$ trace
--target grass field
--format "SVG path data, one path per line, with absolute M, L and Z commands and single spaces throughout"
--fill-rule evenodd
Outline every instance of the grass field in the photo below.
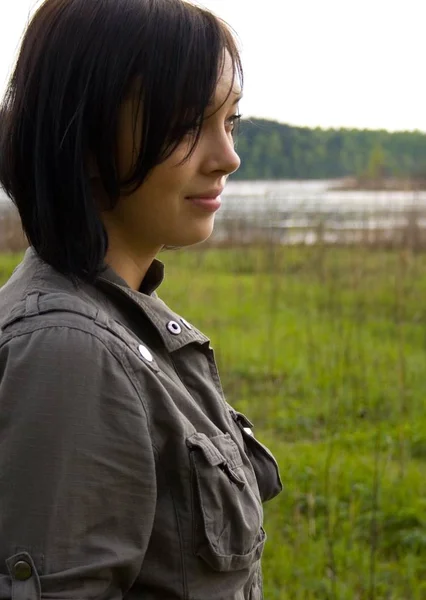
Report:
M 261 248 L 191 250 L 167 252 L 159 256 L 166 264 L 167 278 L 159 293 L 171 307 L 210 336 L 217 357 L 227 400 L 254 421 L 256 435 L 272 449 L 280 464 L 285 490 L 280 497 L 265 506 L 268 541 L 264 556 L 265 600 L 351 599 L 426 600 L 426 255 L 401 251 L 385 252 L 356 248 L 266 246 Z M 0 272 L 4 281 L 18 257 L 1 260 Z

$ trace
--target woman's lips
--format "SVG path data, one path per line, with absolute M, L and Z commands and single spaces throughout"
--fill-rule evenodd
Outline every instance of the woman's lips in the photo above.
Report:
M 216 212 L 220 208 L 221 204 L 221 196 L 215 197 L 189 197 L 187 198 L 191 203 L 200 208 L 206 211 L 211 212 Z

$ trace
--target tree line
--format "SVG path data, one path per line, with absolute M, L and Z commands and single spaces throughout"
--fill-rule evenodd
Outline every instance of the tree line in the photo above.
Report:
M 419 131 L 399 132 L 389 132 L 384 130 L 330 129 L 298 127 L 262 119 L 242 119 L 236 138 L 237 150 L 242 160 L 241 167 L 232 178 L 242 180 L 267 179 L 310 179 L 339 178 L 347 176 L 364 177 L 368 176 L 409 177 L 426 177 L 426 134 Z

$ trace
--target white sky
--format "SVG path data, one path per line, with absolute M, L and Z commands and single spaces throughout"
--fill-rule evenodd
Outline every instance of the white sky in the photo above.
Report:
M 426 131 L 426 78 L 425 74 L 426 40 L 424 29 L 426 14 L 426 0 L 199 0 L 231 24 L 240 38 L 246 82 L 245 96 L 241 104 L 242 115 L 269 118 L 297 125 L 332 127 L 382 128 L 393 130 L 416 129 Z M 20 37 L 36 0 L 0 0 L 0 91 L 1 95 L 15 58 Z

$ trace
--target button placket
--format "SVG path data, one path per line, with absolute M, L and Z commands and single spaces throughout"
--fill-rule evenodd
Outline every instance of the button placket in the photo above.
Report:
M 169 332 L 173 335 L 179 335 L 182 331 L 182 329 L 180 325 L 175 321 L 169 321 L 167 324 L 167 328 Z
M 150 369 L 156 373 L 160 370 L 152 353 L 148 348 L 148 347 L 143 344 L 139 344 L 137 351 L 139 355 L 143 361 Z
M 154 359 L 152 354 L 148 349 L 147 347 L 141 344 L 140 344 L 138 348 L 140 354 L 147 362 L 152 363 Z
M 184 318 L 180 318 L 180 320 L 185 327 L 189 330 L 191 331 L 193 328 Z

